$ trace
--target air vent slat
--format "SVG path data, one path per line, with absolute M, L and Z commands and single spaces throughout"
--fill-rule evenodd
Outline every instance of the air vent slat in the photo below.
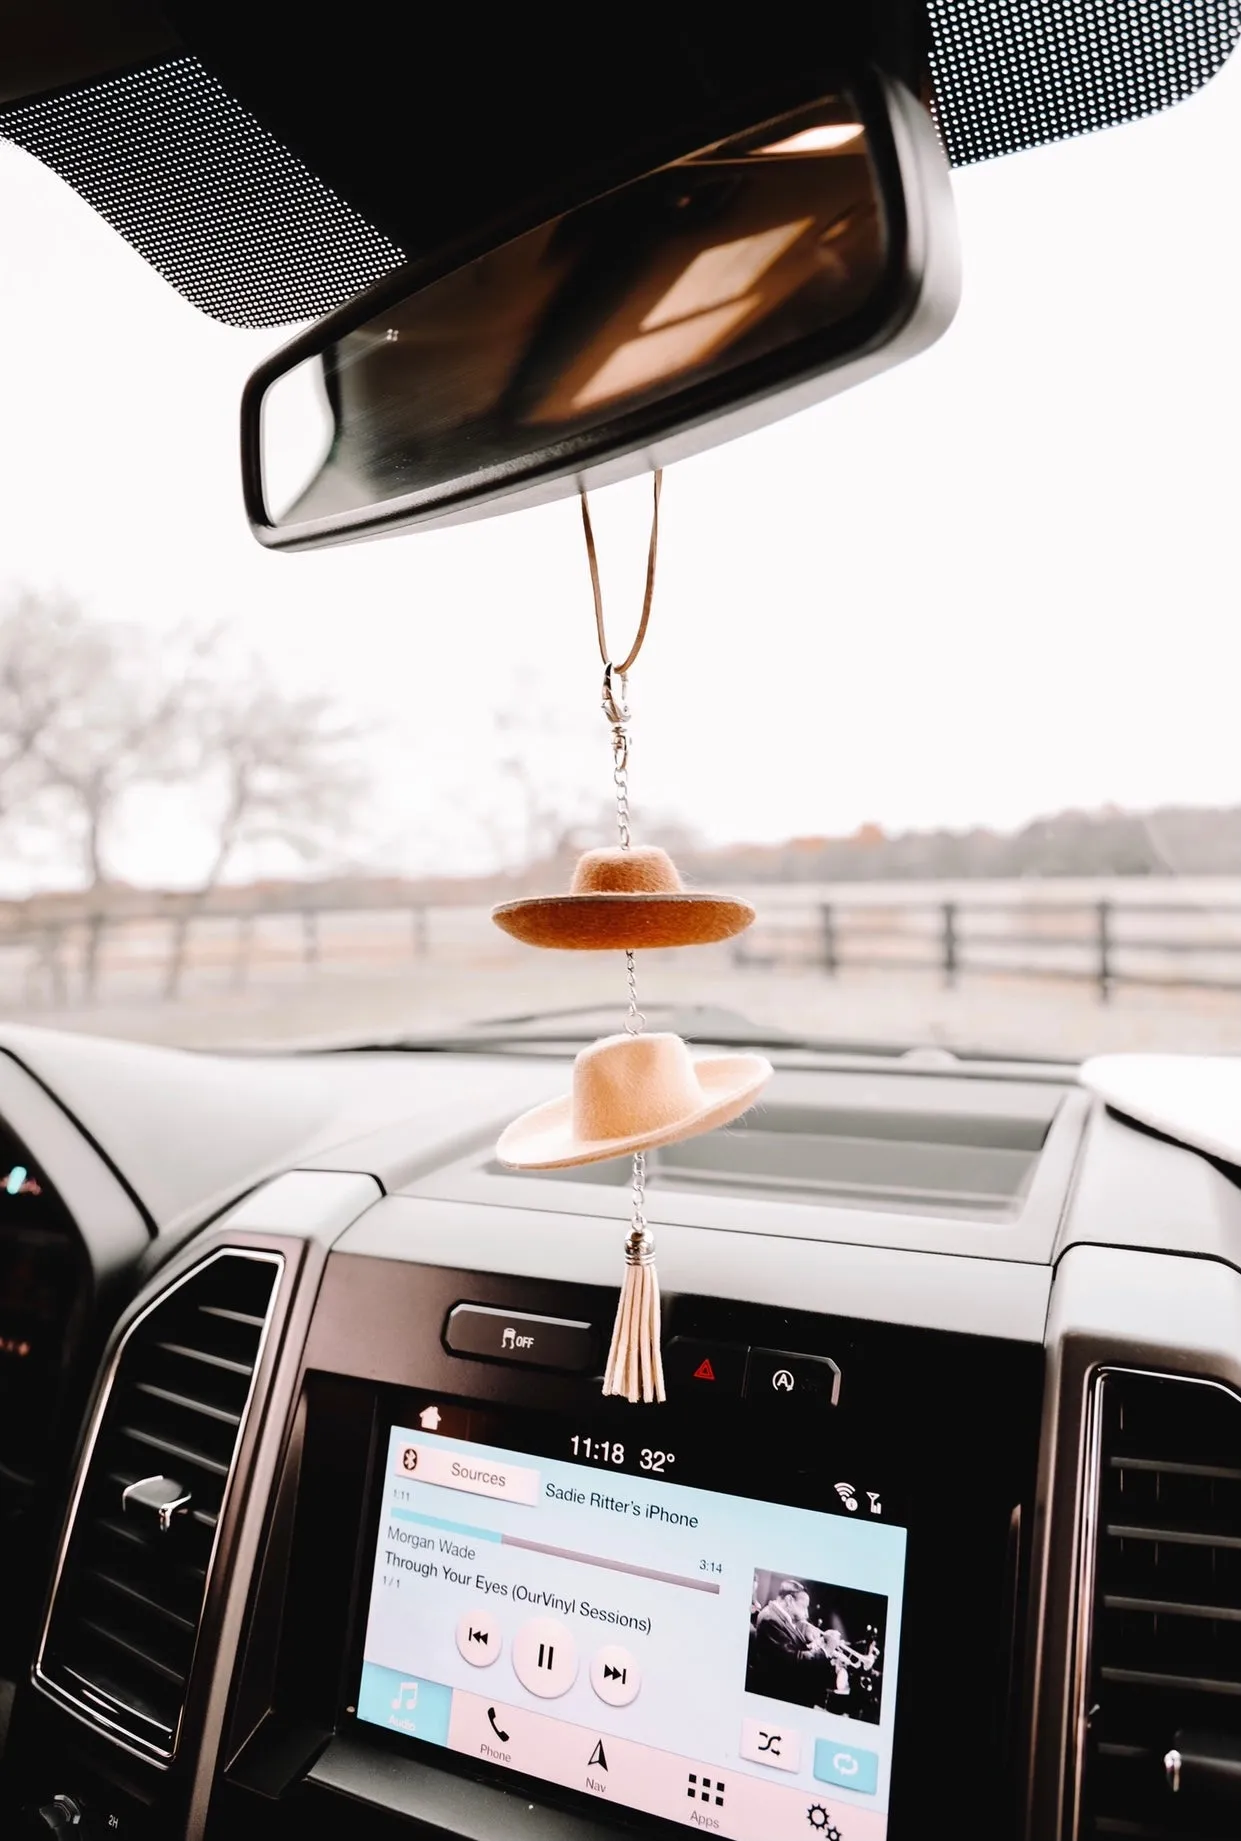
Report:
M 1099 1669 L 1100 1679 L 1106 1682 L 1124 1683 L 1128 1685 L 1234 1696 L 1241 1697 L 1241 1682 L 1202 1676 L 1197 1677 L 1173 1672 L 1165 1673 L 1109 1667 Z M 1168 1741 L 1170 1746 L 1172 1737 L 1170 1732 Z
M 108 1589 L 121 1594 L 178 1628 L 192 1634 L 195 1627 L 194 1621 L 178 1613 L 170 1606 L 162 1603 L 139 1588 L 102 1571 L 96 1568 L 89 1576 Z
M 235 1427 L 240 1423 L 241 1414 L 223 1409 L 204 1401 L 196 1401 L 186 1396 L 149 1382 L 138 1382 L 136 1386 L 136 1391 L 181 1409 L 204 1416 L 220 1423 Z
M 1104 1593 L 1102 1601 L 1104 1609 L 1109 1610 L 1137 1612 L 1160 1616 L 1172 1616 L 1241 1622 L 1241 1607 L 1207 1604 L 1190 1604 L 1176 1601 L 1124 1596 Z
M 252 1364 L 229 1359 L 218 1354 L 174 1341 L 158 1341 L 154 1346 L 163 1353 L 185 1360 L 200 1364 L 241 1377 L 249 1377 L 252 1372 Z
M 1164 1542 L 1229 1550 L 1241 1550 L 1241 1534 L 1234 1535 L 1165 1526 L 1156 1528 L 1133 1526 L 1109 1522 L 1105 1527 L 1107 1537 L 1157 1543 Z
M 213 1305 L 199 1305 L 200 1313 L 224 1321 L 252 1328 L 257 1331 L 261 1331 L 264 1325 L 264 1318 L 240 1311 Z
M 185 1676 L 182 1672 L 162 1661 L 117 1631 L 95 1618 L 81 1618 L 81 1626 L 106 1643 L 130 1656 L 144 1667 L 179 1688 L 184 1685 Z
M 1084 1707 L 1091 1709 L 1081 1791 L 1081 1839 L 1127 1836 L 1134 1841 L 1237 1841 L 1237 1811 L 1170 1789 L 1163 1761 L 1180 1732 L 1203 1732 L 1224 1742 L 1241 1738 L 1241 1453 L 1241 1398 L 1213 1383 L 1111 1371 L 1096 1383 L 1092 1433 L 1097 1442 L 1094 1571 L 1091 1593 Z
M 228 1472 L 228 1465 L 217 1461 L 189 1447 L 129 1425 L 119 1428 L 121 1435 L 154 1451 L 176 1463 L 187 1464 L 203 1469 L 216 1476 L 225 1477 Z
M 165 1290 L 134 1321 L 123 1338 L 95 1419 L 36 1671 L 38 1686 L 97 1723 L 100 1731 L 144 1755 L 163 1760 L 174 1757 L 221 1515 L 249 1407 L 250 1393 L 283 1262 L 279 1255 L 228 1251 L 214 1254 Z
M 1175 1462 L 1164 1459 L 1139 1458 L 1127 1455 L 1112 1455 L 1108 1460 L 1108 1467 L 1113 1470 L 1126 1470 L 1180 1476 L 1190 1476 L 1232 1481 L 1241 1481 L 1241 1468 L 1229 1466 Z

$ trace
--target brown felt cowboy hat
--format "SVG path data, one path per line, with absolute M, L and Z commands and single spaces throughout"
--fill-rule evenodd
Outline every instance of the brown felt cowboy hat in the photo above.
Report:
M 517 900 L 494 908 L 492 918 L 500 928 L 525 943 L 546 948 L 585 950 L 664 948 L 714 943 L 736 936 L 753 922 L 756 912 L 749 903 L 727 895 L 686 890 L 668 853 L 657 847 L 610 848 L 587 851 L 576 865 L 570 893 Z
M 496 1147 L 499 1160 L 512 1169 L 561 1168 L 623 1156 L 694 1137 L 734 1120 L 754 1102 L 773 1071 L 768 1059 L 750 1052 L 692 1057 L 686 1043 L 676 1034 L 658 1033 L 605 1037 L 581 1051 L 575 1060 L 572 1093 L 528 1111 L 505 1129 Z

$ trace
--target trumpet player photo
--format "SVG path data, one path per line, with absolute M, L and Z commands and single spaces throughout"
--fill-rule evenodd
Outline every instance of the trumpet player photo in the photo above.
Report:
M 761 1569 L 754 1574 L 746 1680 L 746 1691 L 805 1708 L 815 1708 L 876 1724 L 880 1718 L 887 1607 L 885 1596 Z

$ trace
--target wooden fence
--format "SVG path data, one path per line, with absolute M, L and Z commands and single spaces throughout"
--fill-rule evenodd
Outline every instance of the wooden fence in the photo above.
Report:
M 1241 899 L 1190 900 L 1154 899 L 1150 885 L 1058 898 L 1045 883 L 1034 892 L 994 894 L 982 883 L 975 894 L 956 885 L 948 897 L 922 895 L 908 887 L 807 889 L 782 884 L 748 890 L 760 916 L 751 930 L 720 952 L 742 971 L 795 970 L 835 977 L 857 969 L 926 974 L 951 987 L 976 976 L 1066 980 L 1091 989 L 1105 1003 L 1125 984 L 1241 991 Z M 415 967 L 506 963 L 522 950 L 491 926 L 486 907 L 288 905 L 277 907 L 242 906 L 176 914 L 167 909 L 0 927 L 0 1002 L 8 1006 L 69 1008 L 127 994 L 174 1003 L 189 984 L 241 989 L 252 982 L 302 979 L 321 970 L 381 974 Z
M 1112 895 L 1095 899 L 1018 901 L 960 897 L 941 901 L 821 901 L 802 907 L 784 901 L 736 941 L 735 963 L 749 968 L 815 966 L 831 977 L 855 968 L 932 972 L 950 989 L 967 976 L 996 975 L 1076 981 L 1092 985 L 1103 1003 L 1123 984 L 1241 991 L 1241 902 L 1219 903 L 1130 900 Z

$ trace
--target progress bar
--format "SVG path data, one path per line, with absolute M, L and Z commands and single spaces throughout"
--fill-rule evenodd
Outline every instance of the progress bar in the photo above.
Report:
M 393 1519 L 453 1533 L 470 1538 L 541 1554 L 555 1558 L 716 1595 L 721 1591 L 719 1583 L 637 1565 L 610 1557 L 585 1553 L 439 1518 L 394 1507 L 389 1512 Z

